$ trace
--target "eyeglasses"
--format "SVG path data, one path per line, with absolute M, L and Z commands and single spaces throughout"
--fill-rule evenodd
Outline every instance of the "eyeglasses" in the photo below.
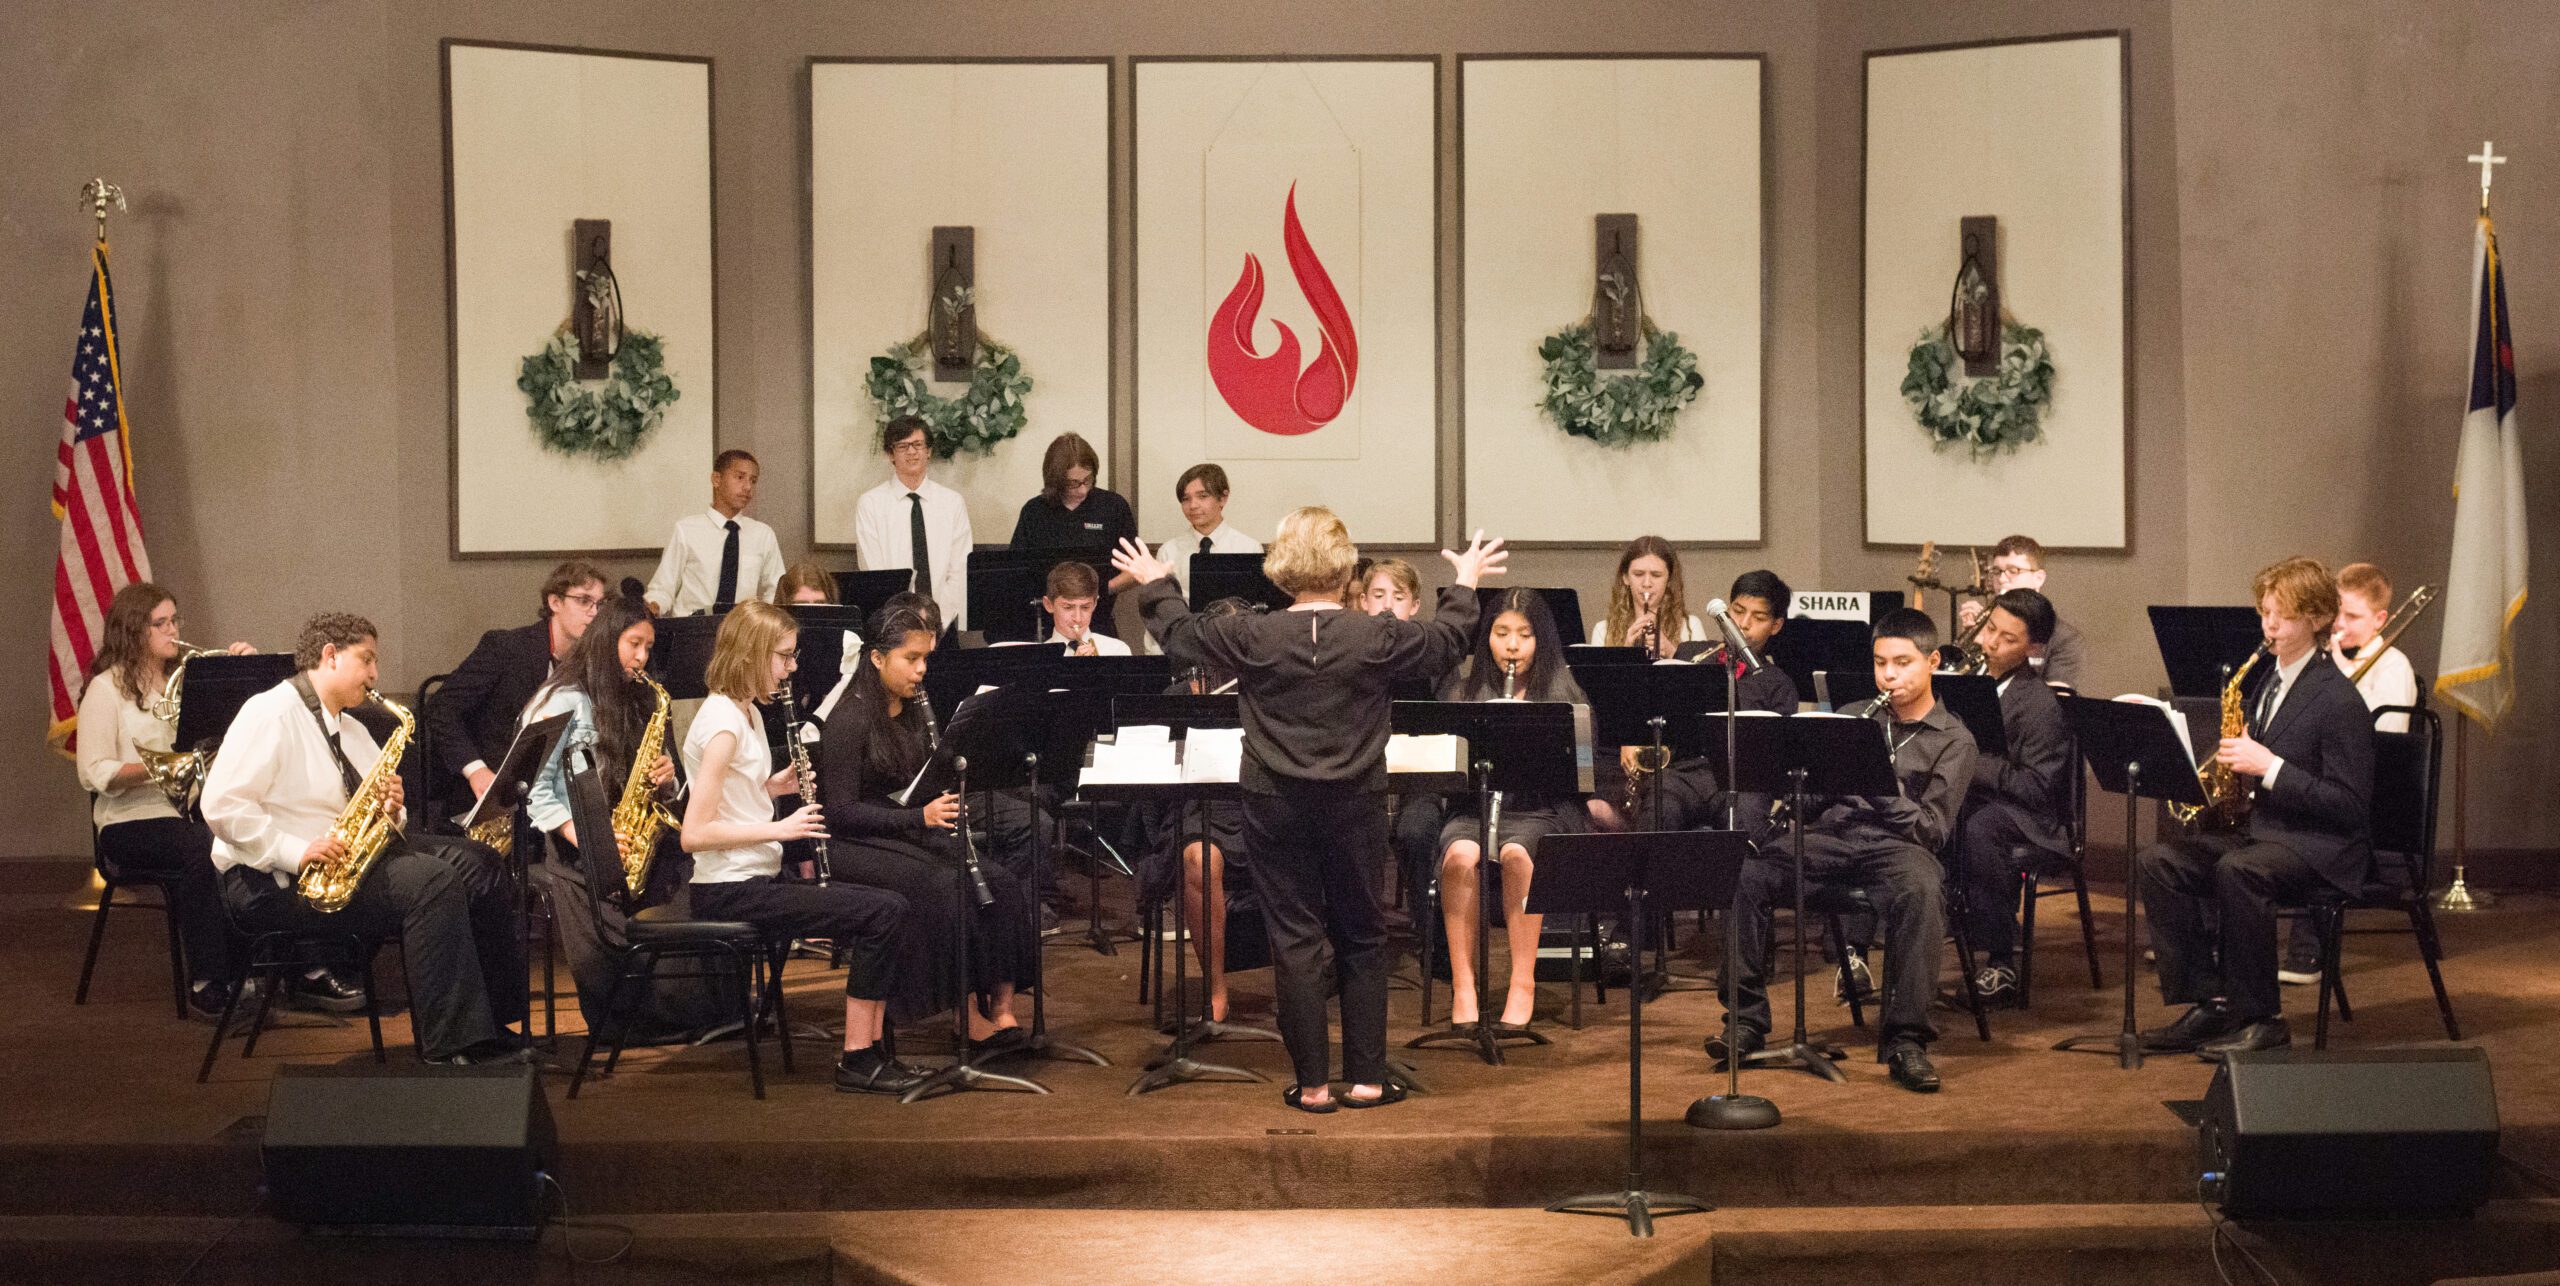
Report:
M 601 594 L 579 593 L 572 593 L 560 596 L 569 602 L 591 610 L 599 608 L 604 598 Z
M 1070 473 L 1064 480 L 1064 490 L 1083 490 L 1090 489 L 1094 484 L 1094 478 L 1090 476 L 1078 477 Z
M 773 655 L 779 659 L 796 660 L 798 653 L 796 647 L 776 649 Z
M 896 444 L 891 449 L 892 454 L 920 454 L 926 452 L 929 448 L 929 442 L 921 438 L 916 440 Z
M 148 629 L 181 631 L 183 627 L 183 618 L 173 615 L 163 620 L 154 619 L 148 622 Z

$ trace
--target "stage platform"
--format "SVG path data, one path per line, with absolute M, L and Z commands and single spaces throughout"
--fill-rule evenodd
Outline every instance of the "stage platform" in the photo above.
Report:
M 1052 1030 L 1105 1053 L 1114 1065 L 1027 1064 L 1053 1095 L 970 1093 L 912 1106 L 831 1090 L 825 1044 L 803 1040 L 794 1075 L 768 1058 L 768 1099 L 751 1099 L 739 1044 L 636 1052 L 574 1102 L 549 1078 L 561 1143 L 556 1173 L 574 1215 L 632 1229 L 632 1254 L 575 1280 L 864 1282 L 1101 1281 L 1337 1281 L 1353 1273 L 1493 1272 L 1511 1282 L 1760 1281 L 1812 1271 L 1893 1272 L 1897 1281 L 2181 1281 L 2211 1274 L 2206 1213 L 2196 1204 L 2192 1133 L 2166 1104 L 2201 1098 L 2212 1069 L 2190 1058 L 2160 1057 L 2128 1074 L 2109 1055 L 2053 1053 L 2058 1036 L 2116 1025 L 2114 897 L 2100 897 L 2105 990 L 2091 990 L 2071 916 L 2046 903 L 2035 1010 L 1995 1012 L 1988 1045 L 1959 1010 L 1940 1011 L 1942 1094 L 1918 1097 L 1894 1087 L 1820 974 L 1811 1011 L 1817 1032 L 1849 1047 L 1846 1086 L 1773 1070 L 1744 1077 L 1786 1115 L 1774 1131 L 1708 1135 L 1679 1122 L 1687 1102 L 1720 1086 L 1698 1044 L 1718 1013 L 1711 991 L 1673 993 L 1647 1009 L 1646 1112 L 1650 1185 L 1712 1201 L 1718 1212 L 1665 1220 L 1653 1242 L 1632 1241 L 1615 1220 L 1548 1215 L 1535 1208 L 1570 1193 L 1615 1188 L 1623 1177 L 1626 1015 L 1621 992 L 1568 1029 L 1561 983 L 1546 988 L 1540 1026 L 1556 1042 L 1488 1068 L 1463 1051 L 1403 1051 L 1432 1091 L 1388 1110 L 1309 1117 L 1279 1104 L 1286 1064 L 1276 1043 L 1217 1043 L 1203 1055 L 1265 1073 L 1274 1084 L 1188 1084 L 1133 1098 L 1124 1092 L 1161 1043 L 1136 999 L 1137 950 L 1051 946 Z M 13 1107 L 0 1124 L 0 1280 L 169 1280 L 202 1253 L 191 1280 L 572 1280 L 555 1231 L 544 1249 L 352 1245 L 304 1239 L 258 1215 L 256 1144 L 270 1079 L 279 1065 L 367 1058 L 363 1029 L 293 1015 L 246 1061 L 230 1043 L 208 1086 L 192 1080 L 209 1029 L 171 1016 L 157 915 L 117 911 L 89 1006 L 69 1003 L 86 927 L 78 866 L 22 863 L 0 903 L 0 991 L 17 1023 L 0 1052 Z M 2550 963 L 2560 899 L 2530 894 L 2446 923 L 2448 980 L 2466 1036 L 2491 1053 L 2509 1157 L 2560 1174 L 2560 980 Z M 2560 1209 L 2525 1171 L 2500 1174 L 2501 1200 L 2473 1224 L 2313 1229 L 2252 1227 L 2238 1234 L 2291 1281 L 2415 1282 L 2560 1267 Z M 2408 938 L 2356 937 L 2346 951 L 2356 1022 L 2335 1025 L 2333 1048 L 2441 1042 L 2443 1032 Z M 789 972 L 795 1018 L 839 1019 L 840 981 L 811 960 Z M 1267 1013 L 1268 973 L 1235 979 L 1240 1019 Z M 1415 992 L 1398 989 L 1390 1016 L 1397 1042 L 1414 1033 Z M 938 1062 L 942 1034 L 917 1031 L 902 1052 Z M 580 1253 L 599 1253 L 620 1238 L 599 1228 L 574 1234 Z M 2287 989 L 2306 1046 L 2312 990 Z M 575 999 L 564 1001 L 562 1052 L 575 1055 Z M 2164 1017 L 2145 977 L 2142 1021 Z

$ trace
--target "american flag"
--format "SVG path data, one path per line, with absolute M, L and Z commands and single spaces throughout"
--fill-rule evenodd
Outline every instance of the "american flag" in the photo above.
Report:
M 78 693 L 96 648 L 105 610 L 118 587 L 150 575 L 131 477 L 131 444 L 120 393 L 120 373 L 106 243 L 102 238 L 92 249 L 93 274 L 77 338 L 51 503 L 61 525 L 50 634 L 51 742 L 67 748 L 76 716 Z

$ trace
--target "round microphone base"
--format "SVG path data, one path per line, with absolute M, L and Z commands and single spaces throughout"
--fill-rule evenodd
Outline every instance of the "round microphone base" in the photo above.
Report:
M 1693 1101 L 1686 1113 L 1685 1120 L 1693 1128 L 1721 1130 L 1754 1130 L 1774 1127 L 1782 1123 L 1779 1111 L 1771 1101 L 1757 1096 L 1737 1095 L 1717 1095 Z

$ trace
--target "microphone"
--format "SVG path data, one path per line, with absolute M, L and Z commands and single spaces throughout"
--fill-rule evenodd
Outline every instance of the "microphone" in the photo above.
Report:
M 1762 665 L 1730 617 L 1726 600 L 1714 597 L 1705 604 L 1705 610 L 1715 622 L 1731 655 L 1740 659 L 1746 670 L 1756 670 Z

